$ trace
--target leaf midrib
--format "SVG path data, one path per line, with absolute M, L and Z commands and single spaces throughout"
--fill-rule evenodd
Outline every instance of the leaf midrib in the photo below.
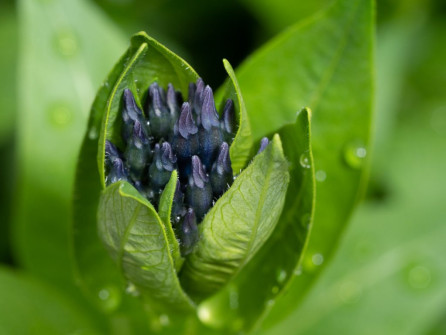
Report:
M 260 218 L 265 200 L 266 200 L 266 196 L 270 179 L 271 179 L 272 172 L 271 171 L 274 165 L 275 159 L 268 166 L 267 173 L 260 197 L 257 207 L 255 218 L 255 223 L 253 227 L 252 233 L 244 256 L 241 261 L 237 271 L 232 275 L 235 276 L 239 273 L 246 263 L 254 242 L 255 238 L 257 235 Z
M 126 227 L 124 235 L 121 241 L 120 247 L 118 255 L 119 267 L 122 274 L 123 275 L 124 275 L 123 262 L 123 256 L 125 252 L 125 245 L 127 244 L 130 233 L 133 228 L 134 224 L 135 224 L 142 206 L 141 204 L 137 204 L 136 208 L 135 206 L 134 212 L 127 227 Z

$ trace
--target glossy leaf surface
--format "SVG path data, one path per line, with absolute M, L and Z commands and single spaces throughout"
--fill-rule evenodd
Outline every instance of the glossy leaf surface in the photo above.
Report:
M 73 287 L 72 260 L 69 248 L 70 206 L 73 187 L 75 165 L 91 102 L 97 87 L 125 47 L 124 40 L 120 34 L 97 10 L 91 2 L 66 0 L 50 1 L 20 0 L 18 4 L 20 28 L 20 51 L 18 81 L 20 94 L 17 123 L 17 187 L 13 229 L 15 259 L 22 266 L 36 275 L 64 289 L 70 288 L 75 296 L 79 296 L 77 288 Z
M 231 164 L 234 174 L 238 174 L 245 166 L 249 158 L 253 143 L 251 127 L 249 122 L 248 115 L 241 91 L 234 72 L 233 68 L 227 60 L 223 60 L 224 66 L 229 76 L 227 82 L 219 92 L 224 98 L 221 102 L 220 110 L 223 110 L 224 103 L 228 98 L 233 100 L 236 114 L 237 132 L 230 147 L 230 152 Z
M 249 262 L 270 236 L 276 225 L 284 204 L 286 191 L 289 180 L 288 165 L 283 153 L 281 140 L 277 134 L 264 152 L 255 157 L 253 161 L 237 178 L 231 187 L 216 203 L 205 217 L 199 227 L 200 231 L 200 239 L 193 253 L 187 258 L 181 273 L 181 280 L 186 290 L 199 299 L 215 292 L 224 285 Z
M 249 331 L 254 328 L 273 306 L 275 301 L 301 273 L 301 265 L 302 255 L 309 238 L 314 207 L 315 194 L 314 190 L 315 184 L 311 147 L 310 112 L 305 108 L 298 115 L 295 123 L 283 127 L 279 132 L 283 147 L 285 157 L 290 164 L 290 181 L 285 202 L 284 210 L 274 231 L 271 236 L 259 252 L 229 284 L 224 290 L 202 304 L 200 308 L 208 309 L 212 318 L 204 321 L 214 327 L 222 328 L 228 331 Z
M 168 183 L 162 193 L 160 200 L 158 211 L 159 216 L 162 221 L 169 244 L 169 248 L 176 268 L 179 269 L 182 264 L 182 259 L 180 253 L 180 248 L 179 243 L 177 239 L 173 230 L 173 224 L 171 218 L 173 201 L 177 182 L 178 182 L 178 174 L 175 169 L 172 174 Z
M 100 291 L 106 289 L 117 295 L 119 301 L 122 294 L 122 283 L 116 267 L 111 260 L 98 237 L 96 225 L 96 218 L 98 202 L 103 182 L 103 153 L 103 146 L 105 139 L 104 129 L 109 130 L 109 136 L 116 136 L 119 132 L 112 121 L 117 117 L 123 90 L 127 87 L 131 87 L 139 100 L 145 89 L 155 80 L 160 80 L 161 84 L 165 85 L 169 82 L 173 83 L 177 89 L 181 89 L 184 97 L 187 92 L 187 86 L 189 82 L 193 82 L 197 77 L 196 73 L 182 60 L 168 51 L 157 42 L 148 37 L 143 32 L 134 36 L 130 47 L 115 66 L 97 95 L 92 107 L 87 133 L 83 143 L 77 168 L 77 172 L 74 207 L 74 240 L 75 254 L 79 278 L 85 290 L 105 309 L 115 309 L 118 304 L 110 304 L 97 298 Z M 99 138 L 100 129 L 103 129 Z
M 194 306 L 182 290 L 179 284 L 170 248 L 170 242 L 166 234 L 164 225 L 153 206 L 146 199 L 142 197 L 136 189 L 127 182 L 118 182 L 106 188 L 101 197 L 98 210 L 98 228 L 100 236 L 114 261 L 117 263 L 123 274 L 141 293 L 149 302 L 152 309 L 169 312 L 193 310 Z
M 372 106 L 373 5 L 372 1 L 354 0 L 338 0 L 327 10 L 310 19 L 297 24 L 274 39 L 252 55 L 236 72 L 244 98 L 255 138 L 259 139 L 263 135 L 277 130 L 284 124 L 292 122 L 296 111 L 303 106 L 309 106 L 313 112 L 312 126 L 315 169 L 317 180 L 317 199 L 313 233 L 308 249 L 302 276 L 295 280 L 288 293 L 278 300 L 269 319 L 269 323 L 276 322 L 293 309 L 313 281 L 320 268 L 321 260 L 329 258 L 362 191 L 365 178 L 364 165 L 368 147 Z M 316 262 L 312 261 L 315 255 Z

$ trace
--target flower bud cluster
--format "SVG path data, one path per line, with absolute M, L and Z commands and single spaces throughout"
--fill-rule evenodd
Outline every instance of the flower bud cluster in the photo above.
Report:
M 188 100 L 183 102 L 181 93 L 176 91 L 171 83 L 167 86 L 167 93 L 156 82 L 150 85 L 143 110 L 138 107 L 133 94 L 129 89 L 124 90 L 122 113 L 122 138 L 124 145 L 121 151 L 111 142 L 107 140 L 105 149 L 106 185 L 122 180 L 128 181 L 154 205 L 158 206 L 161 194 L 169 180 L 173 170 L 177 170 L 179 177 L 172 207 L 172 214 L 175 232 L 180 240 L 183 254 L 187 254 L 198 239 L 197 225 L 216 201 L 232 184 L 233 177 L 229 152 L 229 146 L 233 138 L 235 118 L 233 100 L 227 99 L 220 118 L 217 112 L 212 89 L 204 84 L 203 80 L 198 79 L 196 83 L 189 84 Z

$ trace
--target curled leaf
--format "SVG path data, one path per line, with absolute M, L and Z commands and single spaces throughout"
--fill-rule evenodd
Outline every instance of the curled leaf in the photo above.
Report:
M 283 154 L 282 146 L 279 135 L 275 135 L 273 140 L 266 150 L 254 158 L 253 162 L 240 174 L 231 187 L 217 202 L 206 216 L 200 227 L 201 238 L 194 252 L 187 258 L 181 273 L 181 281 L 186 290 L 194 297 L 199 300 L 215 292 L 228 282 L 231 278 L 247 264 L 270 236 L 276 225 L 282 210 L 289 179 L 288 164 Z

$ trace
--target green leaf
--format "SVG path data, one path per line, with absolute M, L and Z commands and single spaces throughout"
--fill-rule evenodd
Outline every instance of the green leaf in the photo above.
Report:
M 155 209 L 133 186 L 126 182 L 118 182 L 106 188 L 101 197 L 98 210 L 98 227 L 100 236 L 114 261 L 119 265 L 122 273 L 143 295 L 150 303 L 151 308 L 166 312 L 179 311 L 194 311 L 194 305 L 180 287 L 171 253 L 169 241 L 165 231 L 164 226 Z
M 22 267 L 57 286 L 72 290 L 73 295 L 80 297 L 72 276 L 72 257 L 69 249 L 70 205 L 76 160 L 83 133 L 85 129 L 89 106 L 102 79 L 125 47 L 121 34 L 88 0 L 72 1 L 68 0 L 48 1 L 20 0 L 18 7 L 20 30 L 20 49 L 18 81 L 20 96 L 18 103 L 17 164 L 17 190 L 15 199 L 13 233 L 15 259 Z
M 232 169 L 236 175 L 245 167 L 251 153 L 253 142 L 251 130 L 245 104 L 233 69 L 229 62 L 224 58 L 223 63 L 229 77 L 226 84 L 219 90 L 218 95 L 225 97 L 221 101 L 219 110 L 222 112 L 226 99 L 233 99 L 234 104 L 236 120 L 238 127 L 237 132 L 230 147 L 230 156 Z
M 130 87 L 138 100 L 152 82 L 156 80 L 162 85 L 166 85 L 171 82 L 186 95 L 189 82 L 195 81 L 198 76 L 189 65 L 144 33 L 139 33 L 132 38 L 130 47 L 115 66 L 97 94 L 92 107 L 87 133 L 84 140 L 78 162 L 74 198 L 74 221 L 73 225 L 74 247 L 78 278 L 83 288 L 99 305 L 108 310 L 116 308 L 119 304 L 123 285 L 116 267 L 106 252 L 97 234 L 96 223 L 96 216 L 99 198 L 101 190 L 104 186 L 104 144 L 105 138 L 118 137 L 120 118 L 117 118 L 123 91 L 126 87 Z M 118 297 L 104 301 L 98 297 L 98 293 L 105 289 L 112 292 Z
M 276 226 L 285 201 L 285 195 L 289 180 L 288 165 L 283 154 L 281 141 L 278 135 L 275 135 L 273 141 L 264 152 L 255 157 L 253 162 L 240 174 L 231 187 L 215 204 L 200 225 L 200 232 L 201 238 L 192 254 L 188 256 L 181 272 L 181 281 L 186 290 L 198 299 L 214 293 L 224 285 L 251 260 L 269 237 Z
M 73 334 L 79 332 L 83 334 L 96 334 L 101 333 L 96 328 L 87 312 L 81 309 L 64 296 L 57 292 L 54 288 L 31 277 L 22 275 L 22 273 L 1 267 L 0 270 L 0 295 L 2 298 L 0 302 L 0 333 L 5 334 L 27 334 L 32 335 L 49 334 Z
M 335 256 L 299 309 L 294 311 L 287 320 L 267 333 L 272 335 L 292 332 L 296 334 L 333 334 L 333 330 L 342 329 L 342 334 L 350 335 L 367 333 L 374 334 L 427 334 L 431 322 L 438 317 L 443 317 L 446 304 L 446 271 L 444 256 L 446 252 L 444 214 L 445 193 L 443 188 L 438 187 L 438 181 L 444 179 L 446 136 L 444 123 L 440 132 L 433 131 L 429 114 L 419 113 L 420 108 L 415 108 L 416 117 L 409 118 L 405 113 L 404 121 L 396 125 L 390 135 L 382 133 L 387 139 L 382 146 L 376 147 L 371 175 L 384 182 L 385 196 L 368 202 L 359 207 Z M 422 153 L 422 158 L 413 165 L 414 153 Z M 442 94 L 437 92 L 438 106 L 442 106 Z M 420 104 L 413 107 L 420 107 L 427 102 L 420 100 Z M 390 110 L 380 110 L 385 114 Z M 400 106 L 399 110 L 407 110 Z
M 17 33 L 18 27 L 16 13 L 13 6 L 2 3 L 0 6 L 0 45 L 8 46 L 3 48 L 0 54 L 0 73 L 2 74 L 0 78 L 0 90 L 2 93 L 0 96 L 0 146 L 5 145 L 6 141 L 10 138 L 13 132 L 17 108 L 16 95 L 17 77 L 16 79 L 17 67 L 17 56 L 18 42 Z
M 310 112 L 305 108 L 299 114 L 295 124 L 284 126 L 279 132 L 285 156 L 290 163 L 290 181 L 283 211 L 274 232 L 255 256 L 246 266 L 230 283 L 227 287 L 201 305 L 199 309 L 207 309 L 212 317 L 203 321 L 214 327 L 226 329 L 235 332 L 252 330 L 274 305 L 275 301 L 301 272 L 301 264 L 303 251 L 308 241 L 314 209 L 315 192 L 313 162 L 311 150 Z
M 297 24 L 274 39 L 251 56 L 237 71 L 237 75 L 248 113 L 255 139 L 275 131 L 285 124 L 293 122 L 295 113 L 302 106 L 308 106 L 313 110 L 312 126 L 313 140 L 312 144 L 315 164 L 317 199 L 312 237 L 307 250 L 307 260 L 303 275 L 294 281 L 287 294 L 276 301 L 277 306 L 268 317 L 267 324 L 276 323 L 295 308 L 319 272 L 321 257 L 326 260 L 330 257 L 353 209 L 363 191 L 366 174 L 364 157 L 368 149 L 373 91 L 372 59 L 373 51 L 373 0 L 338 0 L 327 10 L 310 19 Z M 317 265 L 310 260 L 315 256 Z
M 171 220 L 172 205 L 176 188 L 176 185 L 178 181 L 178 175 L 176 170 L 174 170 L 167 185 L 166 186 L 160 198 L 159 206 L 158 211 L 159 216 L 162 221 L 164 225 L 164 229 L 169 243 L 169 247 L 176 269 L 178 270 L 182 267 L 183 260 L 180 253 L 180 247 L 177 239 L 173 230 L 173 224 Z

